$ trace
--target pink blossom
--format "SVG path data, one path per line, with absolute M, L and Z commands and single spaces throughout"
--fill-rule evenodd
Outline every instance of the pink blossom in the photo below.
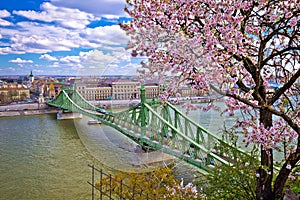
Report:
M 290 22 L 290 26 L 293 27 L 297 25 L 297 19 L 298 18 L 295 17 L 291 18 Z
M 295 180 L 296 178 L 292 175 L 290 173 L 289 177 L 291 180 Z
M 286 18 L 289 18 L 293 15 L 292 14 L 291 12 L 287 12 L 285 15 Z
M 299 2 L 286 0 L 278 1 L 260 0 L 256 1 L 244 0 L 220 1 L 214 0 L 194 1 L 188 0 L 160 1 L 154 0 L 134 0 L 130 6 L 128 12 L 133 19 L 130 23 L 123 28 L 130 38 L 130 48 L 137 54 L 146 54 L 148 58 L 147 64 L 141 66 L 145 69 L 142 78 L 152 78 L 157 75 L 161 79 L 166 75 L 170 76 L 168 89 L 160 97 L 166 102 L 168 97 L 175 94 L 180 85 L 189 85 L 194 89 L 206 91 L 211 94 L 216 92 L 226 96 L 225 102 L 226 106 L 223 112 L 233 116 L 240 112 L 242 117 L 236 121 L 234 127 L 237 134 L 243 133 L 245 145 L 260 145 L 267 153 L 271 149 L 277 150 L 286 158 L 299 150 L 297 140 L 300 135 L 299 130 L 300 121 L 298 116 L 300 105 L 294 102 L 299 101 L 293 93 L 295 85 L 285 84 L 295 82 L 291 77 L 297 79 L 299 68 L 299 42 L 297 24 L 299 20 Z M 193 109 L 200 109 L 207 111 L 214 106 L 194 105 L 190 102 L 186 102 L 183 106 L 189 111 Z M 283 90 L 272 90 L 268 83 L 277 80 L 284 85 Z M 268 112 L 272 117 L 268 123 L 263 118 L 261 111 Z M 277 102 L 289 102 L 285 105 Z M 240 87 L 235 87 L 238 81 Z
M 277 16 L 278 15 L 272 15 L 270 19 L 272 22 L 276 22 Z

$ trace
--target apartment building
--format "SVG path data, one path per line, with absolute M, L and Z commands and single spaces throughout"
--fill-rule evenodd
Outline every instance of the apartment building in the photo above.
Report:
M 30 92 L 29 88 L 28 88 L 22 84 L 3 84 L 1 88 L 0 89 L 0 100 L 3 104 L 3 102 L 21 101 L 25 100 L 30 97 Z

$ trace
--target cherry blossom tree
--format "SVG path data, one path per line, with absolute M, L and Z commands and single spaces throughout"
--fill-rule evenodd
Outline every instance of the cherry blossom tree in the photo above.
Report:
M 162 78 L 167 75 L 173 75 L 165 95 L 174 95 L 174 91 L 182 85 L 189 85 L 194 88 L 204 90 L 210 93 L 214 91 L 226 96 L 227 111 L 232 115 L 236 109 L 248 114 L 246 118 L 237 120 L 236 124 L 237 130 L 243 129 L 246 144 L 255 144 L 260 145 L 261 162 L 257 169 L 256 175 L 257 179 L 256 193 L 257 199 L 273 199 L 282 197 L 284 187 L 289 175 L 299 168 L 300 152 L 300 105 L 299 100 L 300 50 L 300 0 L 152 0 L 127 0 L 125 10 L 132 18 L 131 22 L 120 25 L 130 37 L 128 48 L 132 50 L 132 56 L 147 56 L 147 61 L 142 63 L 144 77 L 158 76 Z M 274 169 L 274 151 L 282 152 L 284 158 L 278 171 Z M 276 83 L 277 87 L 271 87 L 270 82 Z

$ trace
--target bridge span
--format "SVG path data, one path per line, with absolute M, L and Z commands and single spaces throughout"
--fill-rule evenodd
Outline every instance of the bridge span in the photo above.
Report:
M 174 156 L 207 172 L 211 172 L 212 167 L 224 164 L 229 165 L 232 161 L 233 155 L 226 155 L 219 146 L 222 144 L 236 149 L 238 153 L 246 153 L 242 150 L 234 147 L 192 120 L 173 105 L 168 102 L 162 102 L 155 100 L 148 100 L 145 96 L 145 89 L 142 85 L 141 90 L 141 102 L 134 106 L 123 111 L 117 112 L 111 112 L 97 107 L 91 104 L 86 100 L 74 89 L 63 89 L 55 99 L 46 104 L 65 110 L 79 113 L 97 120 L 106 125 L 112 127 L 133 140 L 144 148 L 158 150 L 168 154 Z

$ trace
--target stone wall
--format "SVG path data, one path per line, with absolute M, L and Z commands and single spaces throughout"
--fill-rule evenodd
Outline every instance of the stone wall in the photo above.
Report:
M 12 104 L 0 106 L 0 112 L 5 111 L 14 111 L 31 110 L 47 109 L 49 108 L 47 104 L 43 103 L 26 103 L 22 104 Z
M 33 115 L 40 114 L 53 113 L 57 113 L 59 109 L 51 107 L 44 103 L 28 103 L 24 104 L 13 104 L 2 106 L 0 106 L 0 117 L 10 116 L 14 116 Z

